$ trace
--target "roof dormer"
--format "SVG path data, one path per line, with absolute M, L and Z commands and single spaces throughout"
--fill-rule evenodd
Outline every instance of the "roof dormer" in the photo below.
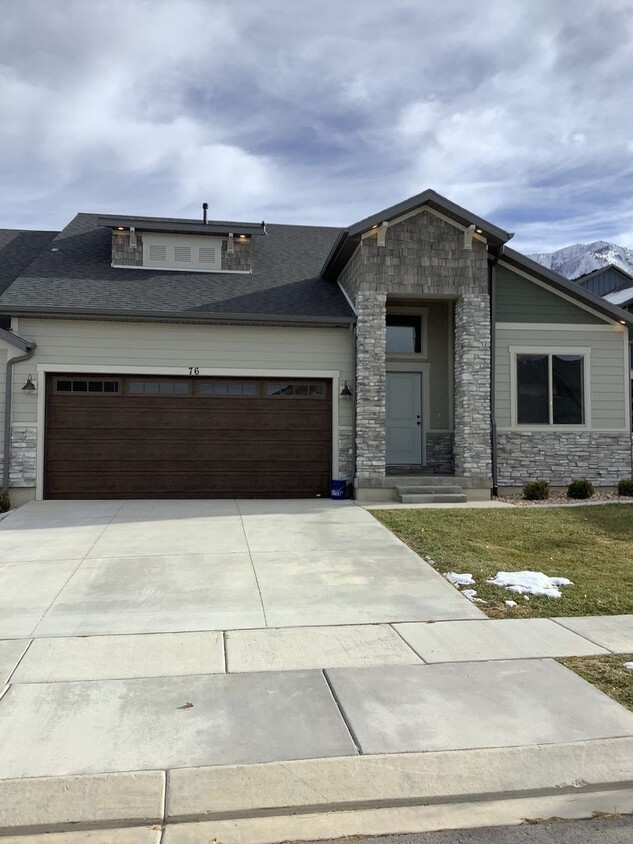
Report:
M 212 221 L 206 222 L 206 208 L 204 221 L 161 218 L 118 216 L 103 216 L 98 218 L 98 224 L 112 229 L 112 251 L 111 263 L 112 267 L 174 271 L 222 273 L 252 273 L 251 246 L 252 237 L 266 234 L 265 224 Z

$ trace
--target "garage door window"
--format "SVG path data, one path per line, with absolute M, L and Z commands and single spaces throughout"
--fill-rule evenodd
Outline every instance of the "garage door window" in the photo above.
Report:
M 59 393 L 71 393 L 111 394 L 115 394 L 119 393 L 119 382 L 114 380 L 76 379 L 57 379 L 55 385 L 55 391 Z
M 191 391 L 189 382 L 185 381 L 152 381 L 130 380 L 127 385 L 127 391 L 129 395 L 145 395 L 176 396 L 189 395 Z
M 325 398 L 325 384 L 321 383 L 281 383 L 268 383 L 265 388 L 267 397 L 290 397 L 321 398 Z
M 257 397 L 258 393 L 258 386 L 256 382 L 226 381 L 228 382 L 202 382 L 197 385 L 198 395 L 202 396 L 227 397 L 238 397 L 248 398 Z

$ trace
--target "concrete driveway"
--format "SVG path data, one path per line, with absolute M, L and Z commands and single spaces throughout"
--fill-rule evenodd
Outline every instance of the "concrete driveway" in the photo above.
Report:
M 223 500 L 217 501 L 53 501 L 29 503 L 0 522 L 0 639 L 25 638 L 363 624 L 450 619 L 480 618 L 482 614 L 439 575 L 365 511 L 350 502 Z
M 550 657 L 607 652 L 610 642 L 627 643 L 626 618 L 601 620 L 601 645 L 575 631 L 548 619 L 491 620 L 364 510 L 349 502 L 311 501 L 32 502 L 0 521 L 0 839 L 11 831 L 39 833 L 74 828 L 80 844 L 86 828 L 102 825 L 104 842 L 115 826 L 181 822 L 162 839 L 177 844 L 218 840 L 242 844 L 305 838 L 306 810 L 333 819 L 338 836 L 368 831 L 356 820 L 337 828 L 343 807 L 427 804 L 430 793 L 454 803 L 462 793 L 559 793 L 564 782 L 629 783 L 633 716 Z M 290 813 L 275 833 L 244 830 L 242 823 L 269 823 L 271 814 Z M 607 792 L 609 803 L 592 801 L 588 811 L 630 812 L 629 804 L 613 801 L 614 789 Z M 549 803 L 528 811 L 522 803 L 519 817 L 560 815 L 561 805 Z M 206 821 L 190 828 L 185 819 Z

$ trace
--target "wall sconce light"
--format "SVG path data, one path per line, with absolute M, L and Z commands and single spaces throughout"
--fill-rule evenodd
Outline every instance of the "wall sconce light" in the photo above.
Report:
M 32 380 L 32 376 L 29 372 L 25 385 L 20 389 L 28 393 L 32 393 L 36 391 L 36 387 Z
M 344 386 L 340 392 L 340 396 L 346 398 L 351 398 L 353 394 L 352 393 L 352 392 L 348 386 L 347 381 L 344 381 Z

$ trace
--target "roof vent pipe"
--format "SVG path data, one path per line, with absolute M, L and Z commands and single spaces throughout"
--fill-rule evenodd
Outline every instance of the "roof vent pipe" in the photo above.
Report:
M 207 225 L 207 216 L 208 208 L 209 206 L 207 202 L 202 203 L 203 215 L 203 224 Z

